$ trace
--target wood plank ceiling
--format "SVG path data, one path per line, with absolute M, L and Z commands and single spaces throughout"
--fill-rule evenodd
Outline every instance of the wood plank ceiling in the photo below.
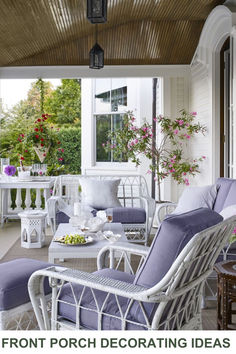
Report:
M 141 65 L 164 64 L 189 64 L 197 46 L 202 28 L 207 17 L 214 7 L 225 2 L 220 0 L 108 0 L 108 23 L 98 25 L 98 42 L 105 52 L 105 65 Z M 0 0 L 0 66 L 70 65 L 88 65 L 88 54 L 95 41 L 95 27 L 86 19 L 86 0 Z

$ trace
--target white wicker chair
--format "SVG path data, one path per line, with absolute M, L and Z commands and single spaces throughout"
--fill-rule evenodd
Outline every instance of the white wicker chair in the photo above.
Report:
M 132 207 L 130 208 L 139 207 L 145 209 L 146 215 L 146 222 L 138 224 L 138 223 L 123 224 L 125 232 L 127 232 L 127 236 L 130 242 L 141 242 L 146 245 L 151 230 L 155 209 L 155 201 L 149 195 L 147 183 L 144 177 L 140 175 L 63 175 L 57 177 L 54 186 L 53 193 L 53 197 L 60 197 L 68 204 L 72 205 L 80 198 L 79 185 L 79 179 L 82 177 L 103 180 L 120 179 L 120 183 L 118 187 L 118 199 L 123 207 Z M 50 212 L 50 219 L 53 232 L 55 232 L 57 227 L 56 218 L 57 206 L 55 202 L 54 210 Z M 51 203 L 50 198 L 47 203 Z
M 236 216 L 229 219 L 198 233 L 190 240 L 176 259 L 169 270 L 159 283 L 149 288 L 80 271 L 63 268 L 53 267 L 35 272 L 31 277 L 28 285 L 31 301 L 41 330 L 49 329 L 53 330 L 64 329 L 84 329 L 80 317 L 84 309 L 81 301 L 85 291 L 90 291 L 94 299 L 95 307 L 88 310 L 97 313 L 97 329 L 102 329 L 102 320 L 105 315 L 115 321 L 120 321 L 122 329 L 129 329 L 132 325 L 141 329 L 156 330 L 185 330 L 202 329 L 201 314 L 201 304 L 204 282 L 211 273 L 216 260 L 221 250 L 227 242 L 231 234 L 236 221 Z M 104 254 L 109 252 L 110 258 L 110 268 L 115 267 L 115 261 L 114 254 L 120 253 L 120 259 L 116 267 L 121 266 L 121 259 L 125 258 L 130 261 L 130 254 L 139 255 L 141 264 L 148 253 L 148 248 L 139 245 L 127 244 L 120 245 L 116 244 L 108 246 L 101 250 L 98 259 L 98 269 L 103 267 Z M 63 286 L 66 282 L 71 287 L 75 303 L 69 305 L 73 307 L 76 319 L 75 324 L 58 316 L 58 306 L 60 302 L 60 296 Z M 52 306 L 51 321 L 48 317 L 44 304 L 43 282 L 45 277 L 49 277 L 52 288 Z M 103 311 L 111 295 L 119 311 L 114 315 Z M 144 319 L 140 324 L 130 316 L 134 305 Z M 151 320 L 146 311 L 146 307 L 149 302 L 155 305 L 155 312 Z M 102 304 L 99 305 L 97 300 L 97 289 L 107 293 Z M 81 296 L 77 299 L 72 287 L 78 283 L 81 287 Z M 122 309 L 122 301 L 126 297 L 128 305 L 124 313 Z M 130 271 L 133 272 L 132 267 L 130 263 Z M 88 317 L 90 312 L 86 312 Z

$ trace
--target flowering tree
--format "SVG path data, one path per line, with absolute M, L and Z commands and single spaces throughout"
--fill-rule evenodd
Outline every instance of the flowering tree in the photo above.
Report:
M 106 151 L 112 150 L 115 159 L 120 160 L 130 160 L 139 166 L 141 156 L 145 156 L 151 160 L 154 156 L 155 164 L 151 163 L 147 173 L 154 173 L 158 188 L 158 201 L 161 201 L 160 184 L 163 179 L 171 175 L 178 184 L 189 185 L 189 176 L 193 176 L 199 172 L 199 162 L 205 159 L 205 155 L 192 160 L 185 157 L 184 152 L 184 145 L 196 134 L 205 132 L 206 128 L 198 123 L 194 122 L 196 112 L 189 113 L 182 109 L 179 117 L 174 120 L 160 115 L 155 120 L 160 128 L 161 136 L 159 144 L 153 144 L 153 126 L 146 122 L 140 127 L 135 126 L 135 118 L 130 111 L 125 114 L 123 122 L 123 129 L 114 131 L 110 134 L 107 142 L 102 144 Z

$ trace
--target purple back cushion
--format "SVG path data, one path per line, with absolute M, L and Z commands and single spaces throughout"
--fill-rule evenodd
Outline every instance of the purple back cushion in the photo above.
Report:
M 236 180 L 234 179 L 223 178 L 219 178 L 216 183 L 218 188 L 218 192 L 217 195 L 213 209 L 217 212 L 221 212 L 224 208 L 228 207 L 228 206 L 236 204 Z
M 158 283 L 165 275 L 186 244 L 188 243 L 195 234 L 220 222 L 223 220 L 222 216 L 218 214 L 218 213 L 207 208 L 200 208 L 186 213 L 170 216 L 163 221 L 153 241 L 148 255 L 140 270 L 136 275 L 134 283 L 140 285 L 147 287 L 151 287 Z

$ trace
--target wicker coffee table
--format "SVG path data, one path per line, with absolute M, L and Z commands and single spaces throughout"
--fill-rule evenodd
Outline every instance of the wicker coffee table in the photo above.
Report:
M 109 245 L 109 241 L 105 240 L 98 240 L 94 236 L 94 241 L 91 243 L 83 245 L 79 245 L 73 246 L 61 244 L 57 242 L 52 241 L 49 247 L 48 254 L 48 259 L 50 263 L 54 263 L 56 258 L 62 260 L 68 258 L 72 259 L 73 258 L 79 259 L 80 258 L 97 258 L 98 253 L 102 247 Z M 113 223 L 109 224 L 105 224 L 104 231 L 108 229 L 112 231 L 117 234 L 121 234 L 122 235 L 118 242 L 127 242 L 127 239 L 125 235 L 124 229 L 121 223 Z M 66 234 L 75 232 L 75 230 L 70 223 L 60 223 L 54 237 L 55 238 L 62 236 Z

